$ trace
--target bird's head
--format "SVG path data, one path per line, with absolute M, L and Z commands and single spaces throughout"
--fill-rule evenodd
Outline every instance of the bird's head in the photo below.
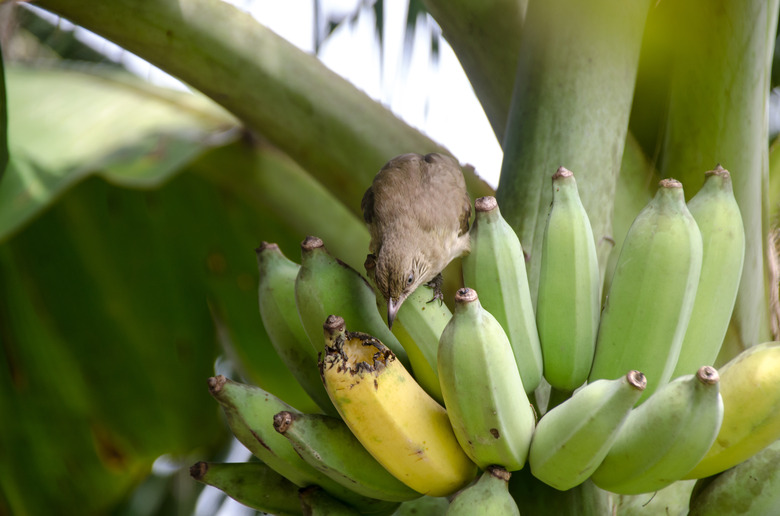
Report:
M 428 274 L 428 264 L 422 255 L 403 253 L 395 253 L 391 251 L 387 252 L 380 252 L 378 256 L 370 255 L 366 262 L 366 268 L 380 292 L 387 301 L 387 316 L 388 326 L 391 327 L 401 305 L 405 299 L 421 285 L 429 281 Z

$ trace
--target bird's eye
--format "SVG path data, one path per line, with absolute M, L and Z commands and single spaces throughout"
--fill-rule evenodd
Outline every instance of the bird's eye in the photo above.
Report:
M 414 279 L 414 274 L 412 273 L 410 273 L 407 279 L 407 285 L 411 285 L 413 283 Z

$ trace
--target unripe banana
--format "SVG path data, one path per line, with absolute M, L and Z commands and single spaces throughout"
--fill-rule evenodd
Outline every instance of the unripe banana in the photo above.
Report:
M 371 498 L 390 501 L 403 501 L 419 498 L 421 494 L 411 489 L 393 476 L 378 463 L 364 448 L 341 419 L 317 414 L 302 414 L 286 411 L 282 411 L 274 416 L 273 423 L 274 429 L 288 439 L 297 453 L 310 465 L 342 485 L 358 493 Z
M 635 219 L 624 241 L 601 317 L 590 380 L 616 378 L 629 369 L 641 370 L 647 376 L 648 384 L 640 402 L 669 380 L 675 367 L 695 297 L 702 261 L 702 242 L 700 233 L 686 206 L 681 182 L 671 179 L 663 179 L 654 197 Z
M 449 500 L 445 497 L 438 497 L 424 496 L 415 500 L 403 502 L 393 516 L 444 516 L 449 506 Z
M 600 275 L 595 243 L 589 219 L 580 199 L 575 178 L 569 170 L 562 167 L 552 177 L 553 199 L 543 238 L 539 281 L 536 310 L 536 318 L 544 366 L 544 376 L 550 385 L 559 390 L 571 392 L 586 381 L 592 364 L 600 313 Z
M 297 485 L 303 487 L 315 484 L 322 487 L 334 496 L 367 514 L 383 513 L 395 506 L 394 502 L 380 501 L 360 495 L 344 487 L 309 465 L 297 454 L 288 440 L 273 429 L 273 416 L 280 411 L 296 412 L 295 409 L 261 388 L 232 381 L 220 375 L 209 379 L 209 390 L 213 397 L 221 404 L 228 423 L 236 438 L 264 463 Z
M 477 482 L 459 492 L 452 500 L 446 514 L 448 516 L 521 516 L 517 504 L 508 490 L 508 482 L 512 474 L 498 466 L 488 466 Z
M 442 391 L 448 416 L 459 443 L 471 460 L 483 469 L 491 465 L 499 465 L 512 472 L 524 466 L 535 425 L 535 415 L 524 389 L 509 341 L 497 320 L 482 307 L 475 290 L 463 287 L 456 294 L 454 315 L 442 333 L 438 354 L 438 367 Z
M 614 441 L 618 431 L 645 388 L 647 381 L 642 373 L 634 370 L 615 380 L 598 380 L 583 387 L 571 397 L 545 414 L 539 421 L 532 440 L 528 459 L 532 473 L 535 477 L 558 490 L 565 491 L 585 481 L 600 464 Z
M 337 414 L 323 386 L 317 365 L 318 355 L 323 346 L 315 348 L 305 332 L 297 311 L 295 296 L 295 284 L 300 266 L 285 257 L 277 245 L 264 242 L 256 249 L 259 272 L 259 310 L 266 331 L 276 352 L 305 391 L 322 410 L 331 415 Z
M 422 389 L 388 348 L 377 339 L 365 333 L 346 331 L 344 320 L 337 316 L 329 316 L 324 325 L 326 348 L 320 362 L 320 369 L 324 383 L 333 403 L 352 432 L 375 459 L 397 478 L 416 491 L 432 496 L 448 496 L 472 480 L 476 473 L 476 467 L 458 444 L 445 410 Z
M 769 515 L 776 514 L 780 505 L 780 441 L 779 439 L 749 459 L 726 471 L 712 479 L 703 479 L 698 482 L 690 501 L 690 509 L 689 516 L 760 515 Z
M 654 492 L 667 486 L 680 479 L 697 464 L 707 452 L 714 441 L 723 419 L 723 404 L 718 387 L 719 373 L 711 366 L 702 366 L 696 374 L 682 376 L 661 387 L 641 405 L 630 413 L 604 460 L 590 478 L 600 488 L 620 494 L 634 494 Z
M 524 254 L 517 234 L 503 218 L 494 197 L 483 197 L 476 200 L 475 205 L 476 214 L 473 227 L 470 231 L 471 252 L 461 260 L 465 285 L 478 291 L 483 307 L 497 319 L 506 333 L 513 350 L 526 393 L 532 393 L 540 383 L 543 364 L 534 311 L 526 273 Z
M 329 314 L 336 313 L 341 314 L 351 327 L 375 335 L 393 352 L 400 362 L 409 367 L 408 357 L 401 345 L 384 322 L 376 307 L 376 298 L 373 290 L 366 280 L 355 270 L 330 255 L 319 238 L 310 236 L 301 243 L 302 255 L 301 266 L 295 283 L 295 294 L 297 310 L 304 328 L 313 346 L 320 352 L 324 347 L 322 323 Z
M 310 486 L 300 490 L 299 495 L 301 509 L 304 516 L 359 516 L 359 512 L 335 499 L 318 486 Z
M 701 274 L 690 319 L 672 378 L 695 372 L 701 365 L 712 365 L 717 357 L 729 325 L 742 273 L 745 251 L 745 234 L 739 207 L 734 197 L 729 172 L 718 165 L 715 170 L 707 172 L 705 182 L 700 190 L 688 203 L 688 207 L 701 232 L 703 245 L 703 257 Z
M 715 442 L 698 465 L 685 475 L 685 478 L 701 478 L 715 474 L 737 465 L 780 438 L 780 341 L 760 344 L 749 348 L 738 355 L 719 370 L 721 379 L 720 388 L 724 406 L 724 415 L 723 422 Z
M 232 498 L 242 504 L 258 511 L 284 516 L 296 516 L 302 514 L 298 497 L 298 487 L 265 464 L 260 462 L 226 463 L 216 463 L 198 462 L 190 468 L 190 475 L 196 480 L 219 489 Z

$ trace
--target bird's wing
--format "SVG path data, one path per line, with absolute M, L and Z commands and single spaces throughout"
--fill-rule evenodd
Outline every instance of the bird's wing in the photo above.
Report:
M 372 187 L 369 187 L 366 191 L 361 201 L 361 208 L 363 215 L 364 221 L 368 224 L 372 224 L 374 217 L 374 192 Z

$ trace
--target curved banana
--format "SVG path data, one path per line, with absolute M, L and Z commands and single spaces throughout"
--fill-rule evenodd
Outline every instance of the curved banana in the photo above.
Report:
M 600 275 L 595 243 L 589 219 L 580 199 L 575 178 L 569 170 L 561 166 L 552 178 L 553 199 L 543 238 L 536 311 L 536 319 L 544 366 L 544 377 L 550 385 L 559 390 L 571 392 L 586 381 L 592 364 L 600 313 Z
M 525 265 L 525 260 L 521 244 L 514 230 L 502 217 L 495 198 L 489 196 L 476 199 L 475 205 L 476 216 L 471 231 L 471 252 L 461 260 L 465 285 L 478 291 L 483 307 L 496 318 L 506 333 L 513 350 L 526 393 L 532 393 L 540 383 L 543 365 L 542 356 Z
M 261 388 L 232 381 L 220 375 L 209 379 L 209 391 L 222 407 L 228 423 L 235 437 L 259 459 L 281 475 L 301 487 L 317 484 L 339 499 L 367 514 L 383 513 L 396 505 L 391 502 L 376 500 L 360 495 L 349 489 L 345 488 L 308 464 L 297 454 L 288 440 L 273 429 L 273 418 L 276 413 L 283 411 L 295 412 L 295 409 Z
M 377 339 L 365 333 L 346 331 L 344 318 L 330 315 L 323 326 L 327 343 L 320 364 L 321 375 L 331 399 L 345 422 L 364 447 L 394 476 L 416 491 L 432 496 L 446 496 L 452 494 L 473 479 L 477 469 L 458 444 L 445 410 L 422 389 L 388 348 Z
M 535 414 L 525 392 L 509 341 L 497 320 L 482 307 L 475 289 L 463 288 L 456 292 L 454 315 L 442 333 L 438 355 L 438 369 L 447 413 L 458 441 L 469 457 L 481 468 L 498 464 L 511 472 L 524 467 L 535 425 Z
M 780 440 L 777 440 L 754 456 L 712 479 L 703 479 L 698 482 L 690 501 L 688 516 L 722 516 L 726 514 L 761 515 L 775 514 L 780 506 Z
M 190 475 L 195 480 L 219 489 L 232 498 L 242 504 L 255 510 L 280 516 L 302 515 L 298 494 L 298 487 L 265 464 L 260 462 L 226 463 L 215 463 L 199 462 L 190 467 Z
M 377 462 L 364 448 L 341 419 L 317 414 L 301 414 L 283 410 L 274 416 L 273 423 L 274 429 L 288 439 L 297 453 L 310 465 L 344 486 L 358 493 L 371 498 L 390 501 L 404 501 L 418 498 L 423 495 L 413 490 L 394 477 Z
M 723 418 L 723 402 L 718 389 L 719 374 L 712 366 L 702 366 L 696 374 L 682 376 L 661 387 L 640 406 L 631 411 L 604 460 L 590 478 L 600 488 L 620 494 L 634 494 L 654 492 L 667 486 L 678 480 L 695 466 L 708 451 L 718 432 Z
M 581 484 L 592 474 L 604 458 L 633 406 L 645 388 L 647 381 L 642 373 L 634 370 L 615 380 L 598 380 L 583 387 L 571 397 L 542 416 L 538 424 L 532 440 L 528 459 L 531 471 L 535 477 L 558 490 L 564 491 Z
M 284 256 L 277 244 L 263 242 L 256 250 L 259 272 L 259 309 L 263 324 L 274 348 L 282 360 L 305 391 L 322 410 L 331 415 L 337 414 L 323 386 L 317 365 L 318 353 L 322 348 L 313 346 L 302 326 L 297 310 L 295 296 L 295 284 L 300 266 Z
M 318 486 L 310 486 L 300 490 L 299 494 L 300 504 L 304 514 L 307 516 L 358 516 L 360 513 L 353 508 L 348 506 L 333 498 L 326 492 Z
M 663 179 L 655 196 L 635 219 L 624 241 L 601 316 L 593 364 L 589 380 L 617 378 L 628 369 L 641 370 L 647 377 L 647 387 L 640 402 L 669 380 L 675 367 L 694 301 L 702 264 L 702 239 L 695 221 L 687 209 L 681 183 L 672 179 Z
M 703 257 L 701 274 L 694 304 L 677 363 L 672 378 L 695 372 L 700 366 L 714 364 L 728 328 L 742 274 L 745 251 L 745 234 L 739 207 L 734 196 L 729 172 L 718 165 L 715 169 L 706 173 L 704 185 L 688 203 L 688 207 L 701 232 L 703 245 Z
M 508 490 L 508 482 L 512 474 L 499 466 L 489 466 L 484 471 L 477 482 L 459 492 L 452 500 L 446 514 L 451 516 L 521 516 L 517 504 Z
M 685 478 L 701 478 L 718 473 L 734 466 L 749 458 L 768 445 L 780 438 L 780 341 L 759 344 L 749 348 L 738 355 L 720 369 L 720 391 L 723 399 L 724 409 L 723 423 L 713 445 L 698 465 L 685 475 Z
M 342 315 L 350 326 L 375 335 L 392 350 L 400 362 L 409 367 L 407 353 L 384 322 L 376 307 L 376 297 L 372 288 L 358 272 L 329 254 L 320 238 L 309 236 L 301 243 L 302 255 L 301 266 L 295 284 L 295 295 L 297 310 L 306 333 L 315 349 L 321 352 L 324 347 L 322 331 L 322 323 L 329 314 L 337 313 Z

